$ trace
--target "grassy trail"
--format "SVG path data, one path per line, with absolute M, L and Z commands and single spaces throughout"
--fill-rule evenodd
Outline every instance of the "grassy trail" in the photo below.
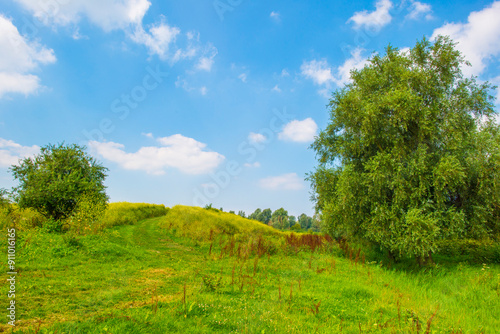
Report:
M 181 208 L 170 212 L 167 216 L 140 221 L 136 224 L 108 229 L 103 234 L 86 236 L 75 239 L 53 234 L 24 235 L 27 246 L 20 252 L 19 303 L 17 332 L 26 333 L 311 333 L 495 333 L 500 326 L 500 268 L 496 266 L 470 266 L 462 264 L 416 271 L 389 270 L 376 263 L 355 263 L 337 255 L 341 253 L 336 245 L 314 253 L 289 249 L 280 237 L 273 237 L 277 245 L 271 255 L 240 257 L 220 251 L 232 240 L 225 234 L 215 235 L 211 242 L 186 236 L 179 221 L 183 219 L 192 227 L 197 216 L 190 215 Z M 243 238 L 233 249 L 251 247 L 251 242 Z M 207 217 L 205 235 L 209 234 L 210 222 Z M 2 323 L 0 331 L 10 328 Z

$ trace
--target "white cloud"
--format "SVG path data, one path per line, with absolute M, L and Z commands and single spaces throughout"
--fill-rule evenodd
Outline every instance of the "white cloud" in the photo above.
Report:
M 242 82 L 246 83 L 247 79 L 247 74 L 245 73 L 241 73 L 238 77 Z
M 471 62 L 472 67 L 464 66 L 463 71 L 466 76 L 475 75 L 480 75 L 486 68 L 490 59 L 500 55 L 500 19 L 500 1 L 495 1 L 491 6 L 487 7 L 480 11 L 472 12 L 468 17 L 467 23 L 448 23 L 434 31 L 431 40 L 433 40 L 439 35 L 447 35 L 451 37 L 454 42 L 458 42 L 457 48 L 463 53 L 467 60 Z
M 313 80 L 316 84 L 320 85 L 325 84 L 329 82 L 334 81 L 334 78 L 332 74 L 332 70 L 325 58 L 321 60 L 313 60 L 309 62 L 304 62 L 301 66 L 301 71 L 303 75 Z
M 296 142 L 311 142 L 313 141 L 318 129 L 318 126 L 312 118 L 308 118 L 302 121 L 294 120 L 286 124 L 283 129 L 278 135 L 278 137 L 280 140 Z
M 84 16 L 93 24 L 108 32 L 117 29 L 124 29 L 132 25 L 141 24 L 142 20 L 152 3 L 147 0 L 73 0 L 55 1 L 25 0 L 14 0 L 22 5 L 36 17 L 48 25 L 64 26 L 77 24 Z
M 56 62 L 56 58 L 52 49 L 48 49 L 34 41 L 29 41 L 21 35 L 18 30 L 10 20 L 0 15 L 0 51 L 0 98 L 7 93 L 22 93 L 26 95 L 34 93 L 41 87 L 39 77 L 29 73 L 30 72 L 37 69 L 40 64 L 48 64 Z
M 409 8 L 410 13 L 405 17 L 412 20 L 417 20 L 423 17 L 427 20 L 431 20 L 432 18 L 432 8 L 430 4 L 424 3 L 417 1 L 412 1 Z
M 377 10 L 370 12 L 366 10 L 361 12 L 357 12 L 346 22 L 354 22 L 354 28 L 357 29 L 363 28 L 379 30 L 384 26 L 390 23 L 392 19 L 392 17 L 389 12 L 393 5 L 390 0 L 378 0 L 375 5 Z
M 362 69 L 368 62 L 368 58 L 362 55 L 365 50 L 361 48 L 356 48 L 351 51 L 351 58 L 347 59 L 344 63 L 335 69 L 331 66 L 328 63 L 325 59 L 319 60 L 313 60 L 308 62 L 304 62 L 301 67 L 301 73 L 306 77 L 313 80 L 318 85 L 323 85 L 327 87 L 322 89 L 318 92 L 323 96 L 327 96 L 332 82 L 338 86 L 342 86 L 347 83 L 351 82 L 350 75 L 350 71 L 354 69 Z
M 71 26 L 76 28 L 73 38 L 80 38 L 80 33 L 77 24 L 85 19 L 106 32 L 117 30 L 122 30 L 133 42 L 146 47 L 150 55 L 157 55 L 161 59 L 174 63 L 182 59 L 194 57 L 200 53 L 200 69 L 209 70 L 213 62 L 213 56 L 205 56 L 199 41 L 199 34 L 188 32 L 183 41 L 188 45 L 184 48 L 176 46 L 176 40 L 180 35 L 180 29 L 166 24 L 162 15 L 160 22 L 144 28 L 143 19 L 152 4 L 147 0 L 55 0 L 50 1 L 30 0 L 14 0 L 22 5 L 35 16 L 47 25 L 55 27 L 62 26 Z
M 198 63 L 196 66 L 197 69 L 204 70 L 210 72 L 214 61 L 213 57 L 203 57 L 201 58 L 200 58 Z
M 282 77 L 286 77 L 290 75 L 288 71 L 286 70 L 288 69 L 283 69 L 281 73 L 281 74 Z
M 35 145 L 31 146 L 23 146 L 11 140 L 0 138 L 0 168 L 6 168 L 12 165 L 18 164 L 19 160 L 29 157 L 32 157 L 40 152 L 40 147 Z
M 154 137 L 152 133 L 142 133 L 140 134 L 151 139 L 155 138 Z
M 272 11 L 270 14 L 270 17 L 275 20 L 279 22 L 281 18 L 281 16 L 279 12 Z
M 253 162 L 255 163 L 246 163 L 245 162 L 244 167 L 251 168 L 258 168 L 262 165 L 258 162 Z
M 272 91 L 280 93 L 282 90 L 277 86 L 279 85 L 275 85 L 272 89 Z
M 259 133 L 256 133 L 250 132 L 249 136 L 248 134 L 248 139 L 250 143 L 261 143 L 266 141 L 267 139 L 265 136 Z
M 89 146 L 95 153 L 110 161 L 115 162 L 125 169 L 130 170 L 138 170 L 145 171 L 150 174 L 160 175 L 165 173 L 166 169 L 173 168 L 177 169 L 186 174 L 206 174 L 211 172 L 216 169 L 225 158 L 224 156 L 219 153 L 205 150 L 207 145 L 190 138 L 177 134 L 167 137 L 157 138 L 157 142 L 162 146 L 148 147 L 141 147 L 136 153 L 127 153 L 124 149 L 124 145 L 112 142 L 104 142 L 90 141 Z
M 361 48 L 355 48 L 351 53 L 351 58 L 347 59 L 344 64 L 338 67 L 337 72 L 337 77 L 335 81 L 338 86 L 342 86 L 347 83 L 351 82 L 350 75 L 350 71 L 354 69 L 362 69 L 368 62 L 367 58 L 361 55 L 365 50 Z
M 259 187 L 270 190 L 298 190 L 303 189 L 304 185 L 302 180 L 298 176 L 296 173 L 291 173 L 282 175 L 279 176 L 269 177 L 259 180 Z
M 208 91 L 207 87 L 204 86 L 200 88 L 200 92 L 202 95 L 206 95 L 208 92 Z
M 214 63 L 214 59 L 217 54 L 218 54 L 218 50 L 214 47 L 210 45 L 207 49 L 206 54 L 201 57 L 200 58 L 198 63 L 196 66 L 197 69 L 202 70 L 209 72 L 210 72 Z
M 174 42 L 177 36 L 181 31 L 177 28 L 168 26 L 166 23 L 162 22 L 158 24 L 153 25 L 149 28 L 149 32 L 146 32 L 142 25 L 137 25 L 134 32 L 130 37 L 133 41 L 139 44 L 145 45 L 149 51 L 150 55 L 158 55 L 159 59 L 165 60 L 169 59 L 176 61 L 177 59 L 169 53 L 170 44 Z

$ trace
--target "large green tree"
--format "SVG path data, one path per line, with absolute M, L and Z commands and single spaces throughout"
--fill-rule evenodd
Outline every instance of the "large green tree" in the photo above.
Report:
M 424 38 L 410 50 L 404 52 L 389 46 L 385 55 L 374 55 L 363 69 L 351 71 L 352 83 L 333 93 L 330 103 L 330 121 L 326 129 L 322 131 L 312 145 L 319 159 L 319 166 L 309 176 L 313 188 L 317 211 L 321 213 L 324 228 L 333 235 L 367 240 L 396 255 L 408 255 L 426 261 L 437 248 L 439 240 L 451 238 L 481 238 L 499 230 L 500 173 L 499 127 L 494 121 L 493 99 L 490 85 L 463 76 L 461 70 L 467 63 L 449 38 L 440 36 L 432 43 Z
M 61 144 L 57 146 L 51 144 L 41 148 L 41 153 L 32 158 L 23 159 L 17 166 L 11 166 L 11 171 L 15 179 L 19 181 L 19 186 L 15 189 L 17 202 L 21 208 L 32 207 L 46 216 L 57 220 L 66 218 L 73 212 L 82 197 L 90 198 L 97 203 L 106 203 L 108 198 L 105 192 L 104 182 L 106 175 L 107 168 L 103 167 L 93 158 L 85 152 L 85 148 L 74 144 L 70 145 Z

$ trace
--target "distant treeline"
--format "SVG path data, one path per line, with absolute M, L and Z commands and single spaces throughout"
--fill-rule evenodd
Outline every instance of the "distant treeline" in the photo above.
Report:
M 303 213 L 297 217 L 289 214 L 284 208 L 279 208 L 273 212 L 270 208 L 264 209 L 257 208 L 254 212 L 247 216 L 245 212 L 241 210 L 237 213 L 231 210 L 229 213 L 236 214 L 244 218 L 256 220 L 280 230 L 304 230 L 316 232 L 320 232 L 320 223 L 318 218 L 308 216 L 304 213 Z M 212 207 L 212 204 L 205 206 L 205 209 L 221 211 L 224 211 L 222 207 L 218 210 Z

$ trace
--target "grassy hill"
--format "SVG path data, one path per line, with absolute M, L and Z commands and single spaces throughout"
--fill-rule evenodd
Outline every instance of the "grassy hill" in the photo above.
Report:
M 496 333 L 500 327 L 500 266 L 456 263 L 421 269 L 389 269 L 378 262 L 366 260 L 364 255 L 345 244 L 340 245 L 330 238 L 316 235 L 282 233 L 258 222 L 232 214 L 179 205 L 169 210 L 150 208 L 151 212 L 137 215 L 123 203 L 120 207 L 115 205 L 113 214 L 107 212 L 110 227 L 98 233 L 83 235 L 49 233 L 43 229 L 27 229 L 19 233 L 17 262 L 19 271 L 16 300 L 18 304 L 16 332 L 23 333 L 338 333 Z M 120 210 L 128 211 L 129 220 L 121 220 Z M 7 296 L 7 285 L 3 282 L 1 294 Z M 3 320 L 0 330 L 11 330 Z M 2 309 L 6 310 L 7 300 L 2 297 Z M 147 215 L 163 215 L 140 221 Z M 6 249 L 6 240 L 2 238 L 2 249 Z

